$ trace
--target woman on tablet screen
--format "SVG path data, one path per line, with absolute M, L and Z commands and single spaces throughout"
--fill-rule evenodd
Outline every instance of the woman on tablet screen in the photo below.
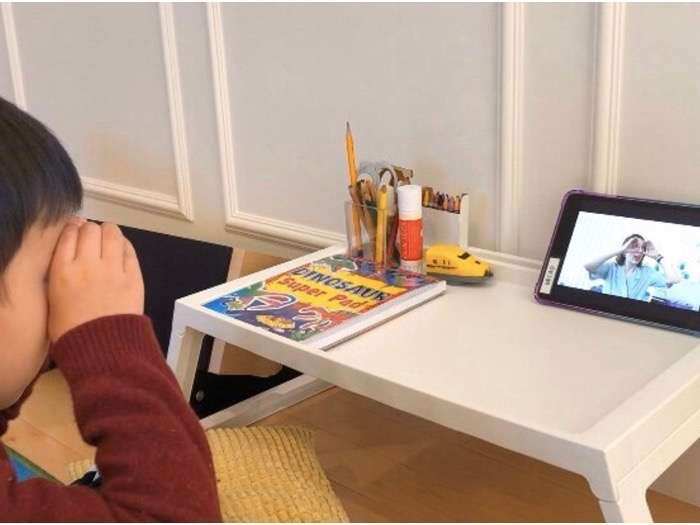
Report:
M 598 258 L 585 265 L 591 279 L 604 279 L 602 293 L 632 299 L 645 300 L 647 296 L 647 288 L 652 287 L 669 287 L 681 281 L 681 277 L 672 265 L 665 263 L 664 256 L 658 253 L 653 243 L 638 234 L 633 234 L 624 239 L 622 244 L 623 248 L 614 252 Z M 642 265 L 645 256 L 655 260 L 664 269 L 663 273 L 650 266 Z M 614 257 L 613 261 L 608 260 Z

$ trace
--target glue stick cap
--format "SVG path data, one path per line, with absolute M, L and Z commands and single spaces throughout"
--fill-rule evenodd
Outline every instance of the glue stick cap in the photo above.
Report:
M 409 261 L 401 260 L 400 264 L 400 268 L 407 271 L 414 273 L 423 273 L 423 260 L 413 261 Z
M 422 187 L 419 185 L 404 185 L 397 188 L 399 214 L 399 218 L 405 220 L 416 220 L 422 218 Z

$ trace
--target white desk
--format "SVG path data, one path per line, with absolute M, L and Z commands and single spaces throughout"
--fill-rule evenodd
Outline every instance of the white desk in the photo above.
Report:
M 186 395 L 190 394 L 202 336 L 210 334 L 307 374 L 257 399 L 247 400 L 202 422 L 207 426 L 233 419 L 241 425 L 299 401 L 333 384 L 396 408 L 577 473 L 587 478 L 607 521 L 652 521 L 644 492 L 663 471 L 700 437 L 700 339 L 677 333 L 536 304 L 531 296 L 539 269 L 511 263 L 518 260 L 490 253 L 496 276 L 489 286 L 449 287 L 445 295 L 326 352 L 282 338 L 201 307 L 203 303 L 229 291 L 342 250 L 336 246 L 247 277 L 177 300 L 168 359 Z

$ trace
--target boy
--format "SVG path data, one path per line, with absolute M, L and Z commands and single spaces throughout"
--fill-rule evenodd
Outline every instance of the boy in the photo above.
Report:
M 102 480 L 98 488 L 77 485 L 66 487 L 39 478 L 17 483 L 5 452 L 0 446 L 0 519 L 4 521 L 221 521 L 210 451 L 199 422 L 186 403 L 158 347 L 150 322 L 143 314 L 144 289 L 134 249 L 115 225 L 99 225 L 71 218 L 83 201 L 80 181 L 71 160 L 56 138 L 39 122 L 0 97 L 0 434 L 4 433 L 48 357 L 61 369 L 70 387 L 78 425 L 85 441 L 97 447 L 96 461 Z

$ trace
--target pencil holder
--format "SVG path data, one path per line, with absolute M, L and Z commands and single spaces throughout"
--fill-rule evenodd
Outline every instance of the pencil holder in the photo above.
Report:
M 397 245 L 398 231 L 398 214 L 390 215 L 390 210 L 380 210 L 376 207 L 345 202 L 345 218 L 347 239 L 348 255 L 374 261 L 379 264 L 389 267 L 398 267 L 400 262 Z

